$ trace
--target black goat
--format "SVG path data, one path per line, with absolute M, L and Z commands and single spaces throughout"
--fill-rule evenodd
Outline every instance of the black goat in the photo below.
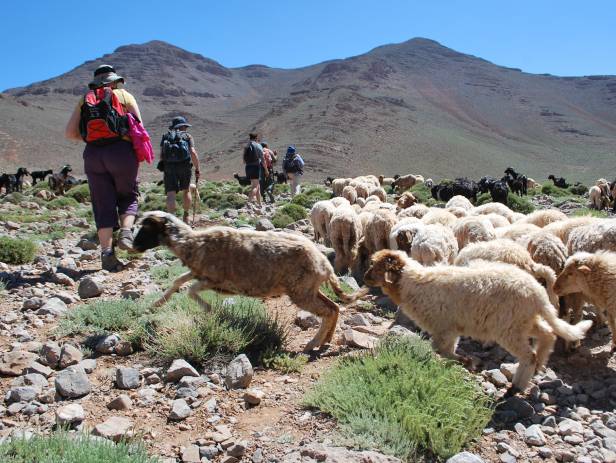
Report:
M 33 171 L 30 175 L 31 175 L 33 181 L 33 185 L 36 185 L 37 181 L 44 181 L 48 174 L 49 175 L 50 175 L 54 172 L 50 169 L 50 170 Z
M 11 177 L 13 177 L 14 176 L 5 173 L 1 175 L 0 176 L 0 191 L 4 188 L 6 194 L 11 193 L 12 191 L 12 187 L 13 183 Z
M 507 205 L 507 201 L 509 192 L 507 182 L 490 177 L 482 177 L 478 183 L 478 188 L 480 192 L 484 193 L 489 191 L 492 199 L 494 202 L 498 202 Z
M 233 176 L 238 182 L 241 186 L 249 186 L 251 183 L 250 179 L 249 179 L 245 176 L 239 176 L 239 174 L 238 173 L 234 173 Z
M 504 171 L 505 175 L 501 180 L 506 181 L 508 185 L 512 192 L 520 196 L 527 195 L 527 188 L 528 190 L 527 181 L 527 176 L 518 173 L 511 167 L 509 167 Z
M 283 172 L 274 171 L 274 175 L 277 184 L 283 184 L 287 183 L 287 177 L 285 173 Z
M 435 185 L 431 189 L 431 194 L 434 199 L 446 202 L 450 200 L 453 196 L 460 195 L 465 197 L 474 202 L 477 200 L 478 186 L 475 182 L 466 178 L 457 178 L 452 182 L 445 182 Z
M 325 179 L 324 184 L 326 186 L 331 186 L 335 178 L 330 176 Z
M 23 177 L 30 174 L 26 168 L 20 167 L 14 175 L 8 175 L 10 186 L 11 191 L 16 192 L 14 191 L 21 192 L 23 189 Z
M 52 174 L 48 179 L 48 183 L 51 191 L 57 195 L 62 195 L 71 188 L 75 184 L 70 184 L 68 174 L 72 171 L 72 167 L 70 165 L 66 165 L 62 167 L 59 173 Z
M 556 187 L 563 188 L 568 188 L 570 185 L 567 183 L 565 178 L 561 177 L 556 177 L 552 174 L 550 174 L 547 178 L 553 182 Z

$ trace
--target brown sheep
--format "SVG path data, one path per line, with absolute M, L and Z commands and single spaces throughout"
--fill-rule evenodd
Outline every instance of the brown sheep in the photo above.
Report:
M 554 288 L 555 292 L 560 295 L 567 295 L 581 293 L 583 297 L 598 309 L 604 311 L 607 317 L 607 321 L 612 335 L 612 351 L 616 350 L 616 254 L 609 252 L 601 251 L 594 254 L 583 252 L 576 253 L 567 259 L 564 269 L 557 278 Z
M 364 278 L 366 285 L 379 287 L 422 329 L 431 334 L 433 346 L 440 354 L 453 359 L 461 359 L 455 352 L 459 336 L 468 336 L 483 341 L 494 341 L 519 359 L 519 365 L 512 382 L 508 395 L 525 389 L 534 373 L 544 367 L 551 353 L 557 335 L 571 341 L 582 339 L 592 322 L 585 321 L 573 326 L 559 319 L 544 289 L 531 275 L 511 265 L 482 262 L 470 267 L 423 267 L 400 251 L 383 250 L 372 256 L 371 265 Z M 530 343 L 531 338 L 536 340 L 535 344 Z
M 397 201 L 396 204 L 399 209 L 406 209 L 412 206 L 417 203 L 417 199 L 415 197 L 412 193 L 407 191 L 402 194 Z
M 348 302 L 355 300 L 366 291 L 348 295 L 344 293 L 327 258 L 317 249 L 316 245 L 306 238 L 286 233 L 265 232 L 216 226 L 194 231 L 172 214 L 159 211 L 144 213 L 139 231 L 134 240 L 134 249 L 139 252 L 162 245 L 167 246 L 189 270 L 176 279 L 172 285 L 154 305 L 159 306 L 165 303 L 183 284 L 196 279 L 189 290 L 189 295 L 208 311 L 211 307 L 199 296 L 200 292 L 208 289 L 224 294 L 236 294 L 260 298 L 274 297 L 286 294 L 296 305 L 322 318 L 322 323 L 316 335 L 306 346 L 307 352 L 332 340 L 334 334 L 339 312 L 339 306 L 322 293 L 320 287 L 326 281 L 343 301 Z
M 423 182 L 423 177 L 416 175 L 409 174 L 407 175 L 401 176 L 395 180 L 392 184 L 392 188 L 399 194 L 409 189 L 419 182 Z

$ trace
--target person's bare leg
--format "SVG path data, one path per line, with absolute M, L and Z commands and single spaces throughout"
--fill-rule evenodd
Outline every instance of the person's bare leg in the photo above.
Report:
M 112 247 L 113 235 L 113 228 L 101 228 L 97 230 L 99 241 L 101 248 L 103 252 L 112 250 L 113 246 Z
M 176 210 L 176 192 L 172 191 L 171 191 L 167 193 L 166 204 L 166 211 L 172 214 L 175 214 Z
M 192 195 L 190 191 L 190 189 L 182 191 L 183 197 L 183 204 L 184 212 L 186 213 L 191 210 L 192 202 Z

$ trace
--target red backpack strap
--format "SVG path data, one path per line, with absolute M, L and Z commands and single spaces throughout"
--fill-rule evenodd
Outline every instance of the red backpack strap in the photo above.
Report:
M 125 108 L 120 101 L 118 97 L 114 91 L 110 89 L 111 99 L 111 104 L 113 108 L 117 111 L 120 116 L 124 116 L 127 112 Z

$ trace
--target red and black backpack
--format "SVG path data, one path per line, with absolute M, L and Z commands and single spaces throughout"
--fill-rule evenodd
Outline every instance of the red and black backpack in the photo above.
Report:
M 84 98 L 84 102 L 81 108 L 80 129 L 81 135 L 85 142 L 100 145 L 111 143 L 119 140 L 128 133 L 128 123 L 126 112 L 114 92 L 110 87 L 101 87 L 89 91 Z

